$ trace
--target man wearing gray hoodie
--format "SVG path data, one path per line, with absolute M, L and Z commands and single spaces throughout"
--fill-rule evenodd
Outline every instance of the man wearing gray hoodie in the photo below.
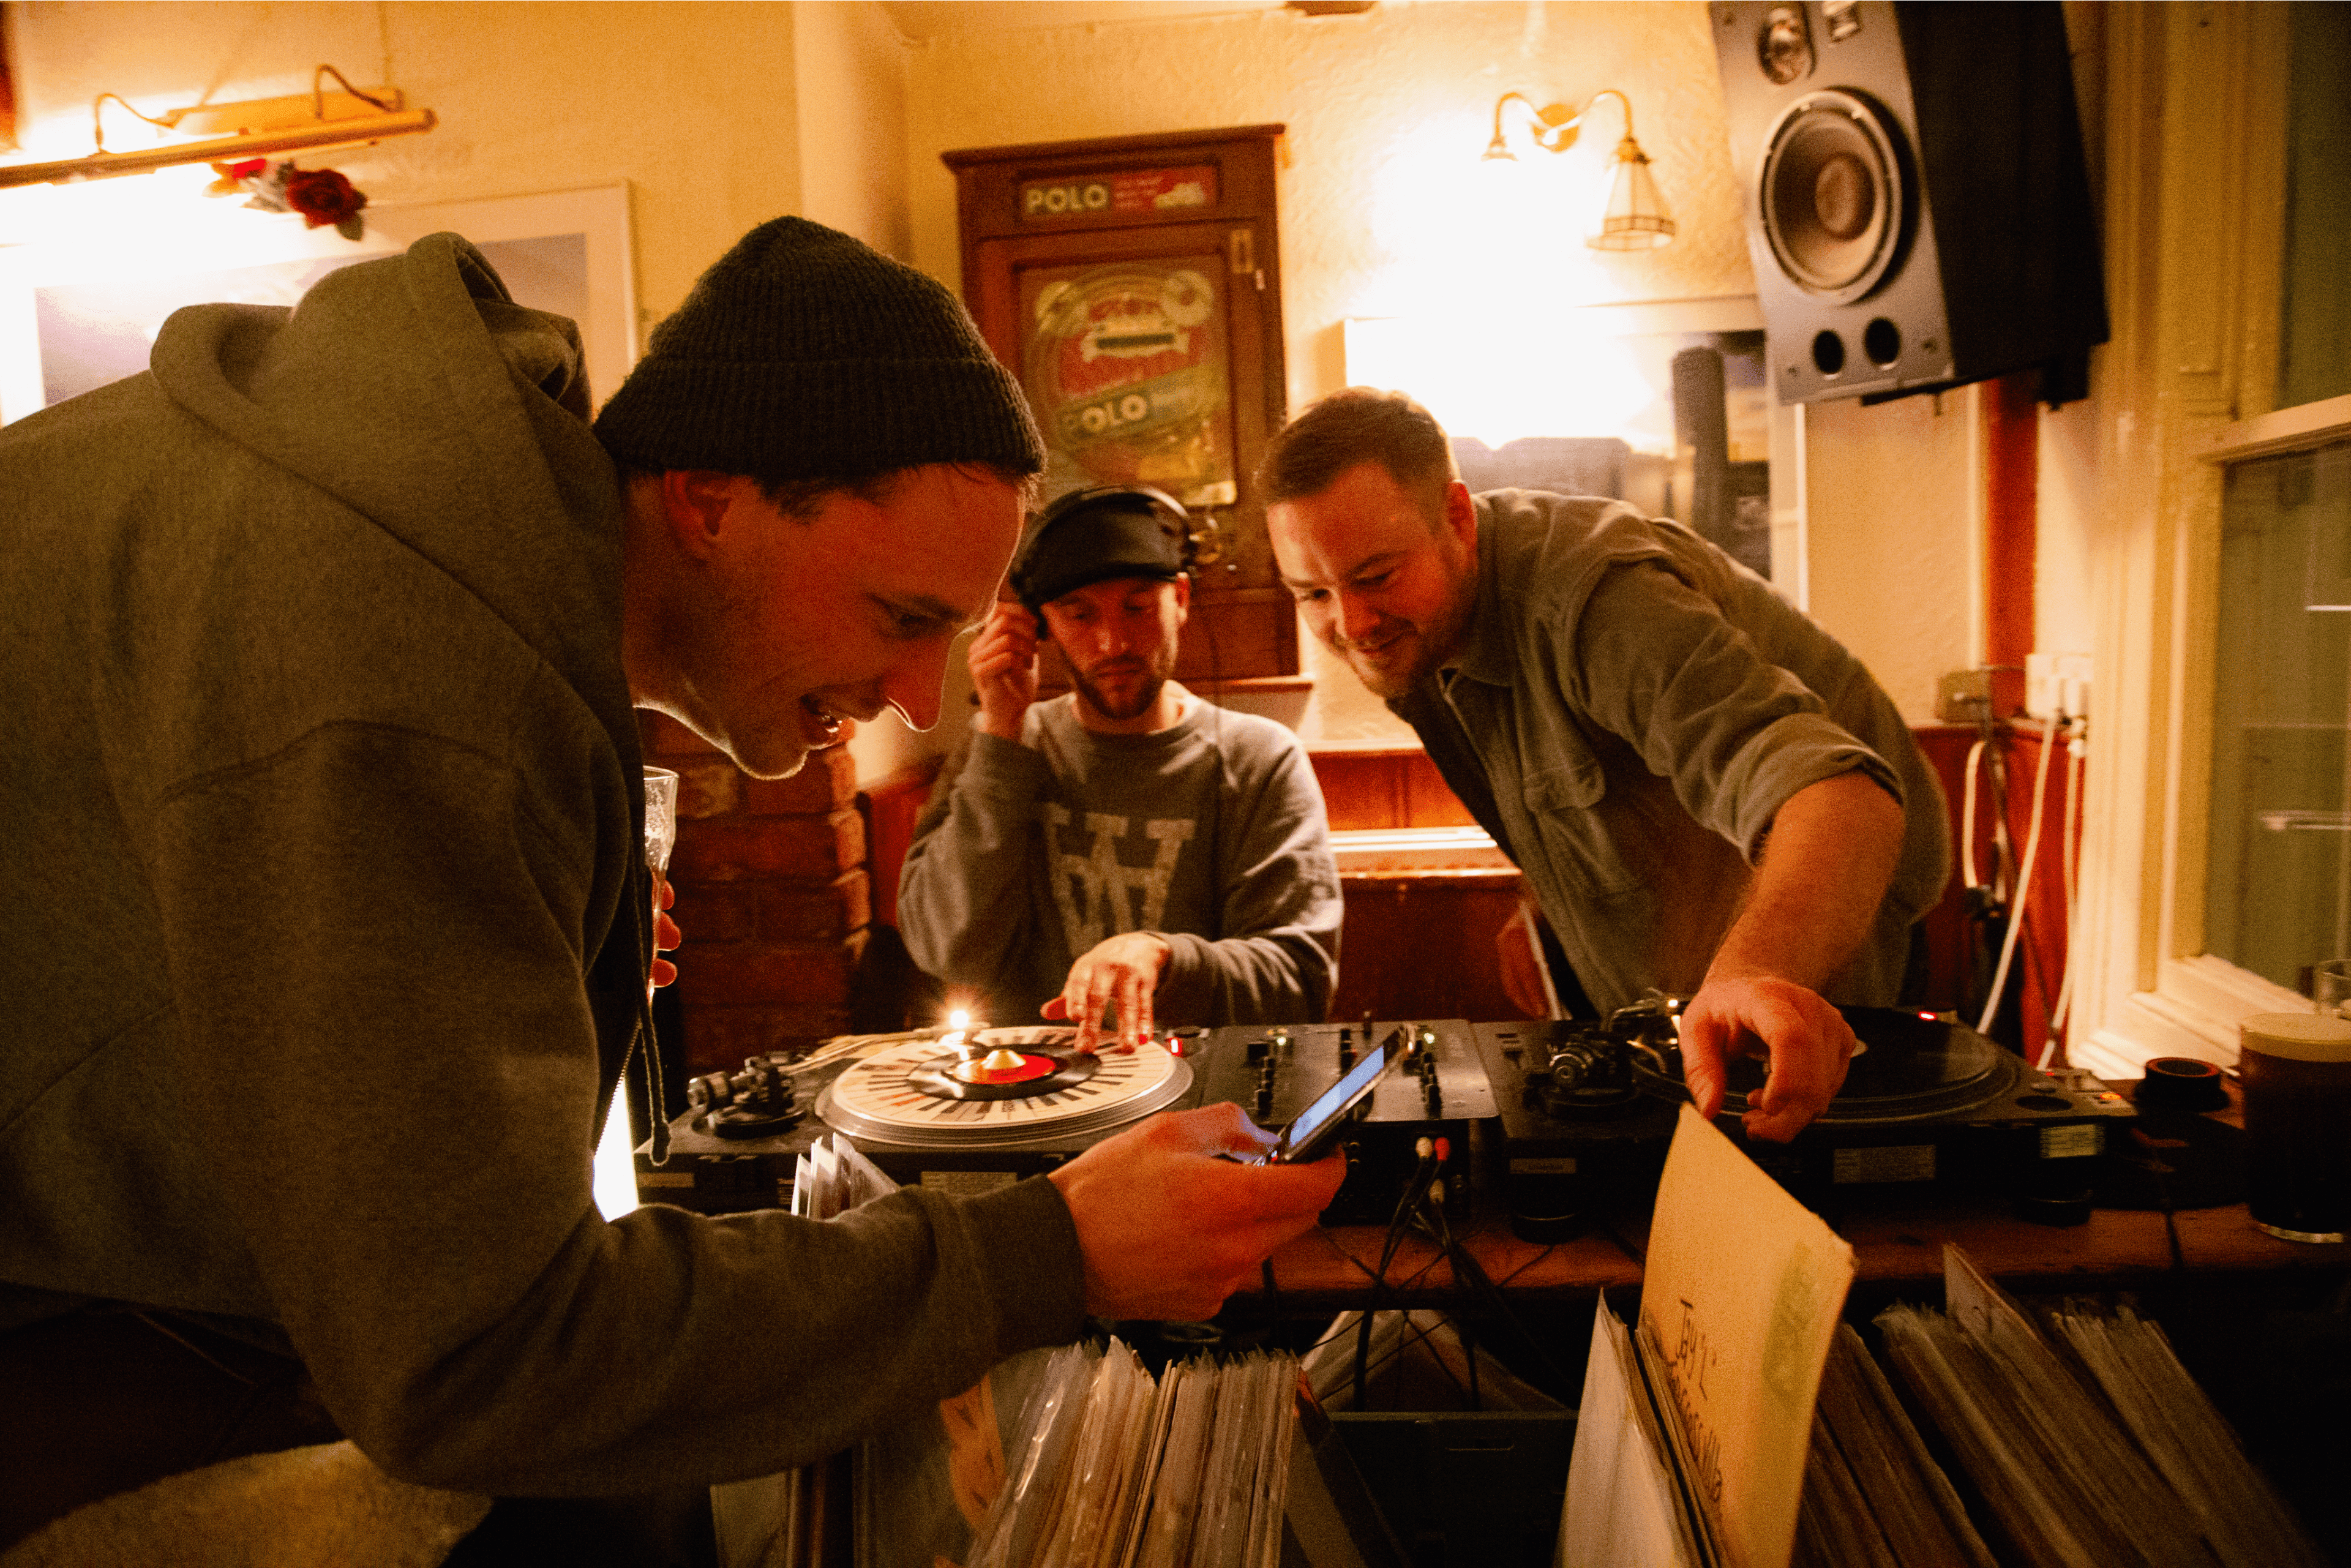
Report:
M 328 276 L 293 309 L 199 306 L 166 323 L 149 370 L 0 432 L 0 898 L 22 924 L 0 959 L 0 1547 L 80 1501 L 216 1458 L 345 1435 L 396 1478 L 498 1496 L 585 1499 L 679 1493 L 800 1463 L 964 1388 L 1001 1356 L 1074 1334 L 1083 1316 L 1201 1317 L 1328 1201 L 1335 1169 L 1258 1170 L 1210 1157 L 1254 1142 L 1230 1108 L 1154 1120 L 1045 1178 L 967 1200 L 913 1190 L 823 1225 L 773 1212 L 711 1218 L 656 1206 L 607 1225 L 589 1196 L 592 1142 L 625 1061 L 652 1046 L 644 1002 L 655 942 L 633 706 L 674 716 L 767 778 L 888 706 L 931 723 L 951 639 L 994 595 L 1041 454 L 1019 393 L 939 285 L 820 225 L 784 218 L 757 229 L 707 273 L 591 429 L 572 324 L 513 304 L 480 254 L 452 235 Z M 584 1562 L 662 1560 L 614 1530 Z

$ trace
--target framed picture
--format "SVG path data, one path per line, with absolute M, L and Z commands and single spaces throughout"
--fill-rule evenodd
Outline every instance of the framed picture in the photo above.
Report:
M 0 423 L 145 369 L 155 335 L 168 315 L 186 305 L 218 301 L 292 306 L 317 278 L 342 266 L 399 252 L 418 237 L 445 230 L 460 233 L 482 249 L 519 303 L 569 317 L 580 326 L 592 396 L 600 402 L 616 387 L 637 356 L 636 324 L 627 186 L 619 184 L 566 192 L 462 202 L 367 207 L 364 237 L 348 242 L 329 227 L 307 229 L 298 215 L 230 211 L 206 214 L 200 232 L 183 243 L 141 246 L 61 241 L 0 250 Z

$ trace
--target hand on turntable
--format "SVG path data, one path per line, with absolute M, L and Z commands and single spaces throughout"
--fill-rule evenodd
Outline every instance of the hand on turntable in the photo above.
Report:
M 1251 1280 L 1259 1263 L 1281 1244 L 1312 1228 L 1346 1174 L 1343 1155 L 1304 1166 L 1249 1166 L 1217 1158 L 1219 1154 L 1259 1154 L 1273 1141 L 1231 1103 L 1221 1103 L 1186 1112 L 1158 1114 L 1093 1147 L 1049 1175 L 1069 1207 L 1084 1257 L 1088 1312 L 1105 1318 L 1201 1321 L 1212 1315 L 1228 1295 Z
M 995 602 L 966 657 L 980 710 L 975 726 L 984 733 L 1018 743 L 1026 712 L 1035 700 L 1038 687 L 1036 617 L 1019 603 L 1007 601 Z
M 1109 937 L 1080 956 L 1071 967 L 1061 995 L 1047 1002 L 1041 1010 L 1046 1019 L 1070 1021 L 1077 1025 L 1076 1050 L 1096 1051 L 1102 1041 L 1102 1023 L 1107 1009 L 1115 1005 L 1119 1020 L 1117 1048 L 1129 1051 L 1154 1035 L 1153 998 L 1172 955 L 1169 944 L 1155 932 L 1128 932 Z
M 1698 1112 L 1710 1119 L 1721 1109 L 1728 1059 L 1762 1050 L 1769 1051 L 1769 1072 L 1762 1089 L 1751 1096 L 1743 1122 L 1749 1136 L 1784 1143 L 1820 1113 L 1842 1084 L 1856 1043 L 1850 1027 L 1836 1009 L 1813 991 L 1788 980 L 1762 977 L 1709 978 L 1680 1014 L 1679 1033 L 1685 1082 Z

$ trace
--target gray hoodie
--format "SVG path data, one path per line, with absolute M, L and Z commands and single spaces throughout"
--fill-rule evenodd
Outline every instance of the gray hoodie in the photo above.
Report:
M 513 305 L 478 252 L 444 235 L 329 276 L 294 309 L 200 306 L 166 323 L 151 369 L 0 431 L 0 900 L 19 923 L 0 972 L 0 1327 L 104 1299 L 223 1316 L 291 1344 L 344 1429 L 391 1474 L 504 1495 L 635 1492 L 777 1470 L 966 1387 L 1001 1355 L 1073 1333 L 1082 1315 L 1082 1268 L 1065 1206 L 1042 1181 L 960 1203 L 911 1192 L 834 1223 L 649 1208 L 607 1226 L 590 1199 L 592 1138 L 642 1016 L 647 946 L 637 745 L 620 658 L 622 518 L 613 471 L 590 434 L 572 325 Z

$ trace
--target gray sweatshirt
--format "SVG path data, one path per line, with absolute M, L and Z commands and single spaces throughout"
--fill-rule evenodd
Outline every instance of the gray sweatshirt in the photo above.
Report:
M 982 990 L 989 1020 L 1005 1025 L 1034 1022 L 1077 956 L 1113 934 L 1151 930 L 1169 940 L 1171 961 L 1153 1004 L 1160 1023 L 1317 1021 L 1325 1015 L 1335 980 L 1342 904 L 1322 795 L 1301 745 L 1279 723 L 1199 702 L 1174 727 L 1147 736 L 1102 735 L 1084 728 L 1068 695 L 1029 708 L 1019 745 L 976 731 L 935 786 L 902 874 L 898 919 L 915 962 L 940 979 Z
M 640 758 L 620 658 L 622 518 L 614 472 L 590 433 L 572 324 L 513 306 L 480 255 L 452 235 L 324 277 L 296 309 L 203 306 L 172 317 L 144 372 L 0 431 L 0 902 L 18 924 L 0 971 L 0 1329 L 99 1299 L 217 1315 L 299 1354 L 343 1430 L 395 1477 L 503 1495 L 638 1492 L 775 1471 L 923 1408 L 1011 1353 L 1074 1333 L 1082 1320 L 1082 1264 L 1065 1206 L 1041 1180 L 971 1201 L 912 1191 L 822 1225 L 772 1212 L 713 1219 L 655 1207 L 607 1225 L 590 1201 L 592 1139 L 643 1011 L 649 903 L 640 846 Z

